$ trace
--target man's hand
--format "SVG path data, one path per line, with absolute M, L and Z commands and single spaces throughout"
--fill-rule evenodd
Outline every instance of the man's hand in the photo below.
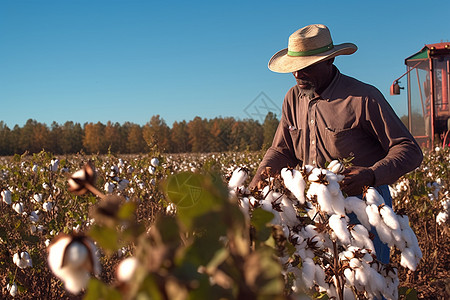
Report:
M 342 174 L 346 176 L 340 183 L 342 189 L 347 195 L 351 196 L 358 195 L 362 193 L 365 186 L 372 186 L 375 181 L 375 177 L 374 173 L 372 169 L 366 167 L 354 166 L 350 166 L 344 170 Z

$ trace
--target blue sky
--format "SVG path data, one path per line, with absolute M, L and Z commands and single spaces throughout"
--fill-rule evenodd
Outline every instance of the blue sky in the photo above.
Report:
M 174 121 L 191 120 L 196 116 L 204 118 L 224 117 L 249 118 L 248 109 L 257 104 L 261 95 L 267 96 L 275 106 L 281 107 L 285 93 L 295 82 L 292 75 L 272 73 L 267 67 L 268 60 L 277 51 L 286 47 L 289 34 L 308 24 L 321 23 L 329 27 L 335 44 L 352 41 L 360 48 L 352 56 L 339 56 L 335 62 L 341 72 L 378 87 L 399 115 L 406 114 L 406 94 L 390 97 L 389 88 L 393 80 L 405 73 L 404 59 L 422 48 L 424 44 L 450 40 L 450 1 L 435 1 L 431 4 L 423 1 L 264 1 L 160 1 L 36 0 L 0 0 L 0 118 L 12 129 L 16 124 L 22 127 L 29 118 L 49 125 L 54 121 L 62 125 L 65 121 L 84 122 L 130 122 L 143 125 L 158 113 L 170 127 Z

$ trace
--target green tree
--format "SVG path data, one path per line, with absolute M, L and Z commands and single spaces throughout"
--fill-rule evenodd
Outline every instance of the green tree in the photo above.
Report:
M 207 121 L 200 118 L 197 115 L 194 119 L 187 124 L 187 128 L 189 137 L 189 143 L 193 152 L 209 152 L 208 144 L 210 137 L 210 133 L 208 129 L 208 125 Z
M 183 121 L 179 122 L 174 122 L 172 126 L 171 133 L 171 141 L 173 148 L 173 152 L 176 153 L 186 153 L 191 151 L 191 148 L 189 142 L 189 137 L 187 123 L 184 119 Z
M 84 130 L 83 145 L 88 153 L 106 153 L 107 149 L 107 145 L 104 141 L 104 137 L 105 125 L 99 122 L 95 124 L 93 123 L 86 123 L 84 126 Z
M 157 145 L 162 151 L 169 152 L 172 150 L 170 138 L 170 129 L 162 118 L 158 115 L 151 117 L 150 121 L 145 124 L 143 128 L 143 136 L 148 145 L 152 146 Z
M 0 155 L 10 155 L 14 154 L 13 151 L 13 144 L 11 144 L 12 140 L 12 136 L 11 131 L 6 124 L 2 121 L 0 121 Z
M 273 112 L 268 112 L 268 113 L 265 118 L 263 125 L 262 124 L 263 130 L 263 150 L 267 150 L 270 146 L 271 145 L 277 128 L 280 121 L 276 118 L 276 114 L 271 113 Z
M 142 153 L 146 152 L 147 148 L 147 145 L 143 137 L 142 128 L 142 127 L 136 124 L 126 124 L 127 127 L 128 125 L 127 140 L 127 146 L 126 148 L 128 153 Z

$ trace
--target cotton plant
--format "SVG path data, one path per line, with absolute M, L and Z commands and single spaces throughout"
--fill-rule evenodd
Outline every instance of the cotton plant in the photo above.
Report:
M 3 190 L 1 193 L 2 201 L 8 205 L 11 205 L 12 201 L 11 198 L 11 191 L 7 190 Z
M 362 199 L 353 196 L 345 197 L 341 191 L 339 183 L 344 177 L 341 173 L 345 167 L 338 161 L 332 161 L 325 170 L 311 166 L 306 166 L 299 170 L 290 168 L 282 169 L 279 176 L 271 176 L 268 172 L 264 174 L 262 183 L 256 191 L 249 192 L 243 185 L 249 173 L 243 168 L 238 168 L 233 172 L 228 184 L 231 196 L 237 196 L 243 212 L 251 215 L 253 209 L 259 207 L 274 214 L 270 224 L 280 227 L 285 239 L 289 241 L 296 250 L 292 253 L 286 250 L 280 252 L 280 262 L 284 265 L 284 275 L 294 277 L 291 290 L 296 291 L 312 289 L 340 299 L 355 299 L 360 292 L 370 299 L 379 298 L 396 299 L 399 281 L 396 269 L 377 260 L 375 249 L 369 233 L 372 228 L 376 230 L 381 240 L 389 246 L 401 250 L 401 265 L 415 271 L 422 256 L 416 236 L 410 227 L 408 217 L 394 212 L 391 207 L 387 206 L 382 197 L 375 188 L 369 187 L 364 191 Z M 348 214 L 354 213 L 361 224 L 350 224 Z
M 18 288 L 16 284 L 16 283 L 9 284 L 8 282 L 7 286 L 7 290 L 12 297 L 15 297 L 16 296 L 18 292 Z
M 92 273 L 96 276 L 100 274 L 100 264 L 95 244 L 88 237 L 80 235 L 72 235 L 60 234 L 48 245 L 48 263 L 51 270 L 64 284 L 66 290 L 76 295 L 86 288 L 88 282 Z
M 13 263 L 18 267 L 21 269 L 24 269 L 28 267 L 32 267 L 33 266 L 31 257 L 30 257 L 29 253 L 25 251 L 21 252 L 20 251 L 13 254 Z
M 443 210 L 438 213 L 436 217 L 436 221 L 438 225 L 442 225 L 447 223 L 449 219 L 450 207 L 450 199 L 448 196 L 448 191 L 446 195 L 447 198 L 443 199 L 441 202 L 441 203 Z

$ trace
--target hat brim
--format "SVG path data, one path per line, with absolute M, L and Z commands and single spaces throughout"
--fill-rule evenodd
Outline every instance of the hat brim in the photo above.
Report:
M 311 56 L 295 56 L 297 57 L 287 55 L 288 50 L 287 48 L 279 51 L 275 54 L 271 58 L 268 65 L 269 69 L 275 72 L 282 73 L 289 73 L 300 70 L 316 63 L 341 55 L 348 55 L 352 54 L 357 51 L 357 46 L 352 43 L 342 43 L 344 44 L 335 45 L 331 50 Z

